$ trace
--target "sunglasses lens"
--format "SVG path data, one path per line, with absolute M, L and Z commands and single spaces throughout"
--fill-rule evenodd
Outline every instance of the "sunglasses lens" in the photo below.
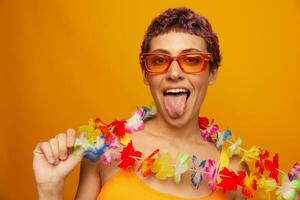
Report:
M 183 55 L 179 60 L 181 64 L 181 65 L 185 72 L 190 73 L 194 73 L 203 71 L 205 69 L 206 65 L 207 62 L 206 62 L 204 57 L 202 55 L 196 54 L 191 54 L 187 55 Z
M 148 71 L 155 73 L 157 73 L 165 71 L 168 66 L 168 58 L 166 56 L 162 55 L 148 55 L 145 60 L 145 65 Z
M 204 71 L 208 65 L 208 61 L 211 60 L 211 55 L 209 54 L 195 53 L 187 53 L 185 54 L 180 55 L 177 57 L 173 58 L 168 55 L 160 54 L 147 54 L 143 56 L 144 67 L 145 67 L 148 72 L 153 73 L 162 73 L 166 71 L 169 67 L 171 60 L 177 60 L 182 70 L 187 73 L 198 73 Z

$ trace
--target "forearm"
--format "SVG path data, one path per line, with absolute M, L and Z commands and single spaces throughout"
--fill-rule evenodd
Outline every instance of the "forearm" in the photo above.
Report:
M 39 200 L 63 200 L 64 196 L 64 184 L 62 181 L 61 183 L 49 184 L 41 184 L 37 185 L 37 189 L 38 197 Z

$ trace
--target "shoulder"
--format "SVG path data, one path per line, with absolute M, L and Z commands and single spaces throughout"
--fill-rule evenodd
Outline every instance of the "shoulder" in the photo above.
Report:
M 246 162 L 241 162 L 241 157 L 237 156 L 234 156 L 230 158 L 229 161 L 228 169 L 237 173 L 239 171 L 245 171 L 249 176 L 250 172 L 249 167 Z M 227 199 L 232 200 L 244 200 L 245 198 L 242 194 L 242 188 L 240 187 L 238 187 L 237 191 L 233 192 L 228 192 L 227 195 Z
M 229 159 L 229 164 L 228 168 L 233 171 L 235 172 L 242 171 L 246 171 L 248 175 L 250 172 L 250 171 L 249 167 L 246 162 L 241 162 L 241 157 L 239 156 L 234 156 Z

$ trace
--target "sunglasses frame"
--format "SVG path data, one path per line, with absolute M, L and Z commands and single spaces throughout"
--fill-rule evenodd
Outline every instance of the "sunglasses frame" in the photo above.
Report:
M 140 63 L 143 69 L 144 68 L 148 73 L 155 74 L 159 74 L 164 73 L 168 71 L 173 61 L 177 61 L 178 64 L 180 68 L 184 73 L 188 73 L 192 74 L 199 73 L 203 71 L 207 68 L 209 60 L 210 61 L 212 61 L 212 56 L 210 53 L 198 52 L 190 52 L 186 53 L 183 53 L 176 56 L 170 56 L 169 54 L 163 53 L 144 53 L 140 55 Z M 180 61 L 179 61 L 182 56 L 186 56 L 188 55 L 199 55 L 203 56 L 203 68 L 198 72 L 186 72 L 182 66 L 181 65 Z M 154 72 L 148 69 L 148 68 L 146 64 L 146 57 L 151 55 L 159 55 L 166 56 L 168 59 L 168 66 L 164 71 L 160 72 Z

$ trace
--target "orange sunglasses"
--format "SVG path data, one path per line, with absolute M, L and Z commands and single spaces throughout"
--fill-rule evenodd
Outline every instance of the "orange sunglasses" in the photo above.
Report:
M 159 73 L 163 73 L 167 71 L 174 60 L 177 61 L 182 71 L 186 73 L 198 73 L 203 71 L 207 68 L 208 64 L 208 62 L 212 60 L 212 55 L 208 53 L 198 52 L 191 52 L 187 53 L 184 53 L 174 57 L 164 53 L 144 53 L 140 55 L 140 62 L 142 66 L 147 72 L 155 74 Z

